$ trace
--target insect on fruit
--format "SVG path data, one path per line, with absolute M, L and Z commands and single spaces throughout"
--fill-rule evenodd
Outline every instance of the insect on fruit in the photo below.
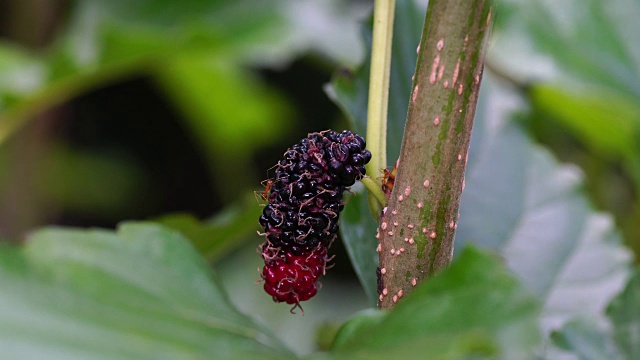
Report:
M 265 188 L 263 192 L 262 193 L 258 191 L 254 191 L 254 195 L 255 195 L 257 200 L 258 195 L 262 200 L 266 201 L 267 200 L 272 187 L 274 183 L 274 181 L 270 179 L 266 179 L 268 180 L 265 180 L 261 183 L 264 187 Z

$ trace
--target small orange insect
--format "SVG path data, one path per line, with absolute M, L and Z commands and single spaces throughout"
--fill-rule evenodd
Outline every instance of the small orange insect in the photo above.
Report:
M 265 190 L 261 193 L 256 191 L 254 193 L 256 196 L 259 195 L 261 199 L 266 201 L 268 199 L 269 193 L 274 183 L 273 180 L 269 179 L 266 179 L 268 180 L 264 180 L 261 184 L 265 187 Z
M 389 197 L 393 188 L 397 171 L 397 162 L 396 164 L 392 170 L 390 171 L 387 169 L 383 169 L 382 186 L 382 190 L 385 194 L 388 198 Z

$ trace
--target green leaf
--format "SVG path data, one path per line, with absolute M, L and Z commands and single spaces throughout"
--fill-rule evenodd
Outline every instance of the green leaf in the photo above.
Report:
M 520 100 L 507 89 L 500 88 L 486 76 L 483 84 L 472 137 L 466 176 L 466 187 L 462 197 L 455 248 L 471 243 L 499 251 L 510 268 L 544 303 L 541 322 L 544 331 L 559 327 L 569 319 L 579 316 L 603 320 L 603 310 L 609 302 L 622 288 L 629 274 L 630 253 L 623 247 L 610 217 L 593 211 L 581 188 L 582 181 L 581 174 L 573 167 L 561 166 L 546 152 L 535 146 L 518 125 L 510 119 L 514 111 L 522 107 Z
M 34 233 L 23 248 L 1 247 L 0 254 L 0 336 L 4 356 L 12 358 L 181 358 L 278 358 L 291 355 L 274 337 L 232 306 L 205 262 L 181 236 L 174 232 L 153 224 L 132 223 L 121 225 L 116 233 L 104 230 L 70 230 L 51 228 Z
M 578 356 L 579 359 L 588 360 L 611 359 L 619 359 L 620 357 L 610 339 L 604 331 L 599 328 L 596 322 L 584 320 L 574 320 L 564 325 L 561 330 L 552 333 L 552 338 L 554 342 L 560 349 L 569 351 Z
M 620 352 L 629 360 L 640 358 L 640 270 L 636 269 L 634 275 L 623 292 L 611 303 L 607 311 L 607 314 L 613 325 L 613 336 Z
M 396 2 L 390 81 L 390 90 L 387 138 L 387 157 L 391 163 L 386 165 L 392 168 L 399 154 L 411 87 L 411 78 L 415 68 L 417 56 L 416 47 L 419 42 L 424 16 L 426 10 L 417 6 L 413 1 L 402 0 Z M 363 192 L 359 192 L 357 197 L 348 204 L 342 217 L 340 227 L 344 242 L 355 270 L 372 304 L 377 303 L 376 277 L 375 270 L 378 265 L 378 256 L 375 250 L 377 244 L 375 222 L 369 213 L 367 199 Z M 363 30 L 367 56 L 366 60 L 354 74 L 347 72 L 338 72 L 334 77 L 331 86 L 326 89 L 328 94 L 353 122 L 354 129 L 361 134 L 366 134 L 366 121 L 371 45 L 371 18 Z M 366 174 L 376 179 L 383 174 Z
M 188 239 L 197 250 L 210 261 L 215 261 L 223 257 L 236 248 L 245 245 L 251 234 L 255 235 L 260 228 L 256 220 L 260 217 L 262 207 L 258 206 L 252 195 L 245 200 L 228 207 L 214 218 L 203 223 L 190 214 L 181 213 L 166 215 L 154 220 L 163 225 L 179 232 Z
M 368 201 L 364 187 L 359 184 L 353 188 L 356 194 L 350 197 L 347 204 L 340 217 L 340 232 L 355 271 L 363 287 L 371 306 L 375 306 L 378 300 L 376 272 L 378 265 L 378 254 L 375 250 L 378 242 L 376 238 L 376 232 L 377 224 L 371 215 L 368 208 Z
M 498 3 L 503 7 L 507 7 L 506 17 L 501 20 L 502 25 L 496 35 L 497 64 L 504 65 L 503 72 L 527 79 L 561 80 L 605 86 L 640 98 L 640 46 L 636 40 L 636 36 L 640 31 L 640 25 L 637 20 L 640 9 L 640 3 L 635 0 L 615 0 L 604 3 L 597 0 L 571 0 L 559 2 L 547 1 L 508 0 Z M 537 68 L 543 67 L 547 69 L 546 74 L 542 76 L 533 76 L 530 66 Z M 508 59 L 509 52 L 515 57 L 515 61 Z M 516 46 L 516 42 L 525 43 L 525 46 Z
M 162 88 L 186 116 L 187 124 L 202 148 L 208 151 L 208 155 L 217 177 L 236 180 L 227 183 L 225 194 L 232 194 L 240 192 L 253 185 L 247 181 L 253 176 L 237 177 L 237 169 L 252 169 L 253 165 L 252 161 L 253 149 L 273 142 L 284 134 L 283 129 L 291 126 L 291 111 L 284 98 L 276 91 L 267 88 L 235 60 L 231 61 L 223 59 L 219 56 L 202 54 L 196 55 L 190 53 L 183 56 L 178 55 L 167 61 L 166 65 L 158 67 L 154 74 Z M 220 154 L 233 154 L 233 156 L 220 156 Z
M 409 358 L 457 359 L 474 356 L 485 358 L 524 358 L 540 340 L 536 320 L 539 304 L 508 272 L 495 256 L 472 248 L 467 248 L 451 267 L 419 286 L 390 312 L 370 311 L 356 317 L 345 324 L 334 342 L 334 354 L 349 358 L 353 357 L 370 359 Z
M 498 251 L 517 275 L 544 303 L 540 325 L 547 332 L 578 316 L 602 319 L 604 308 L 622 288 L 628 275 L 628 267 L 631 256 L 621 244 L 610 217 L 593 211 L 582 189 L 581 174 L 573 167 L 561 166 L 546 152 L 537 147 L 511 118 L 515 112 L 524 110 L 523 102 L 511 92 L 485 76 L 472 137 L 466 174 L 466 188 L 463 194 L 456 240 L 456 249 L 468 243 Z M 377 264 L 374 248 L 374 229 L 350 231 L 350 227 L 363 226 L 349 221 L 341 222 L 343 234 L 355 268 L 367 273 L 359 275 L 364 287 L 374 289 L 375 276 L 372 270 Z M 361 125 L 366 114 L 366 71 L 359 71 L 353 78 L 337 75 L 333 85 L 333 94 L 340 105 Z M 392 73 L 389 127 L 402 127 L 404 116 L 392 110 L 401 105 L 406 109 L 410 86 L 397 86 L 404 80 L 410 81 L 410 75 L 398 78 L 394 70 L 398 64 L 393 62 Z M 401 52 L 406 55 L 403 60 L 415 53 L 416 40 L 394 44 L 394 54 Z M 411 24 L 407 13 L 397 10 L 396 24 Z M 361 221 L 367 216 L 365 204 L 359 204 L 362 216 L 348 215 L 355 221 Z M 400 138 L 396 138 L 389 132 L 389 148 L 399 148 Z M 409 36 L 400 30 L 393 35 Z
M 640 151 L 637 142 L 637 136 L 640 132 L 640 109 L 635 99 L 613 92 L 601 87 L 593 89 L 569 90 L 559 84 L 555 85 L 534 85 L 530 91 L 531 100 L 534 106 L 551 115 L 561 124 L 587 145 L 593 152 L 611 157 L 618 158 L 632 157 Z
M 502 13 L 501 28 L 497 31 L 489 63 L 489 67 L 523 87 L 532 85 L 531 100 L 547 117 L 533 122 L 554 122 L 581 142 L 595 159 L 606 156 L 607 160 L 622 161 L 623 170 L 635 183 L 636 190 L 640 188 L 640 147 L 636 139 L 640 133 L 640 47 L 636 39 L 640 26 L 637 20 L 640 10 L 640 3 L 636 0 L 614 0 L 604 3 L 598 0 L 540 1 L 507 0 L 499 3 L 508 11 Z

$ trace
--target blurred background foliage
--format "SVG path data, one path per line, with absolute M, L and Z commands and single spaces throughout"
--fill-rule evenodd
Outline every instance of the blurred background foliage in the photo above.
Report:
M 188 211 L 201 218 L 210 216 L 258 187 L 282 151 L 282 144 L 291 143 L 309 131 L 331 127 L 344 127 L 338 112 L 321 91 L 337 63 L 354 65 L 362 55 L 357 22 L 369 8 L 368 2 L 254 1 L 45 1 L 2 1 L 0 63 L 1 216 L 2 236 L 17 239 L 27 230 L 47 223 L 112 226 L 124 218 L 144 218 L 177 211 Z
M 285 316 L 289 309 L 254 296 L 260 286 L 246 287 L 259 276 L 251 270 L 261 263 L 256 253 L 259 206 L 253 191 L 262 191 L 260 184 L 286 148 L 311 131 L 354 126 L 329 99 L 323 90 L 334 72 L 349 78 L 365 55 L 360 32 L 373 4 L 368 0 L 182 0 L 0 0 L 0 238 L 20 243 L 31 230 L 47 224 L 112 227 L 124 219 L 154 219 L 182 232 L 215 264 L 237 307 L 244 311 L 260 314 L 278 333 L 287 332 L 287 344 L 300 353 L 314 348 L 312 323 L 330 331 L 352 312 L 367 307 L 368 301 L 338 243 L 336 263 L 317 298 L 307 304 L 305 318 Z M 561 161 L 577 164 L 586 175 L 586 192 L 598 210 L 612 212 L 628 246 L 640 253 L 640 42 L 633 40 L 640 31 L 640 3 L 636 0 L 586 0 L 552 1 L 501 0 L 486 69 L 526 100 L 516 119 L 531 137 L 552 151 Z

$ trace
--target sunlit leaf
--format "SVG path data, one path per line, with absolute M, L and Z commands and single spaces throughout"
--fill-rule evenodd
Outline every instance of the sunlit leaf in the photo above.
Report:
M 577 91 L 564 88 L 559 85 L 536 85 L 531 89 L 530 96 L 533 104 L 546 113 L 552 116 L 585 143 L 591 149 L 599 154 L 617 158 L 631 157 L 640 151 L 637 141 L 638 130 L 640 130 L 640 108 L 632 98 L 624 97 L 617 93 L 608 92 L 603 88 L 596 89 L 588 88 Z

